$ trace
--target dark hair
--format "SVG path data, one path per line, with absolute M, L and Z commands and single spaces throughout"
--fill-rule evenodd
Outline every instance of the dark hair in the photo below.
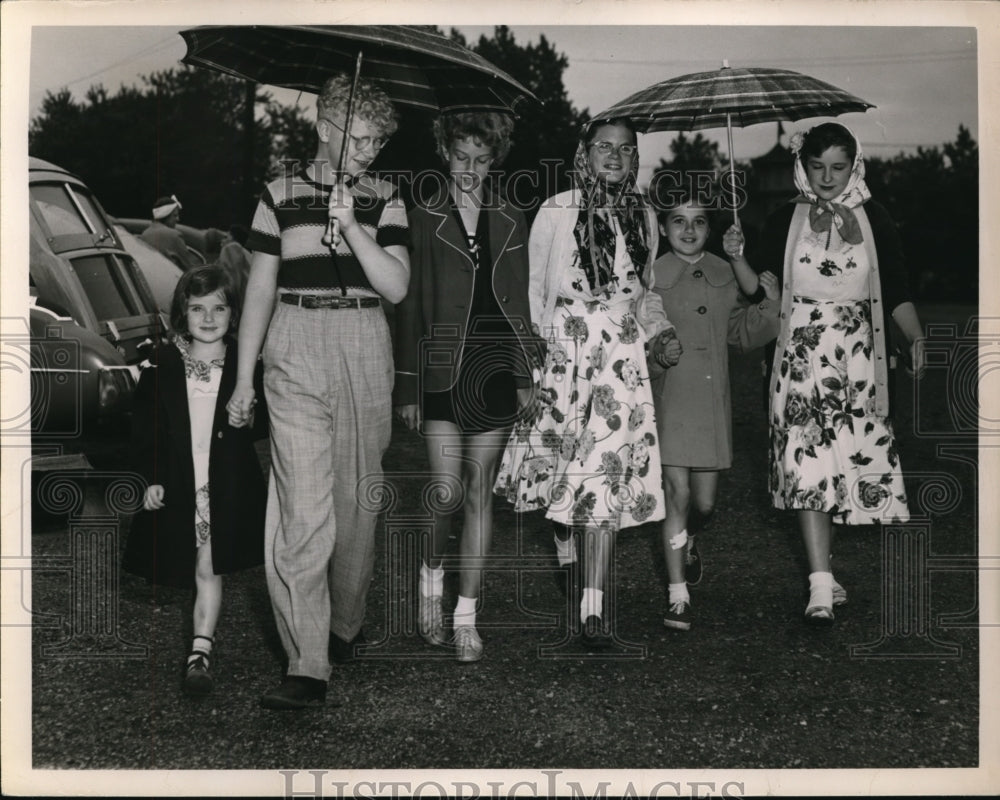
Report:
M 184 273 L 176 285 L 171 305 L 170 323 L 174 332 L 186 338 L 191 337 L 187 327 L 187 305 L 190 297 L 202 297 L 221 290 L 231 310 L 230 326 L 227 335 L 231 335 L 237 330 L 240 314 L 239 297 L 230 275 L 222 268 L 214 264 L 194 268 Z
M 604 126 L 620 126 L 625 128 L 631 132 L 634 141 L 637 142 L 638 136 L 638 132 L 636 127 L 630 119 L 626 117 L 617 117 L 606 119 L 594 119 L 587 123 L 583 131 L 583 141 L 588 146 L 593 142 L 597 129 Z
M 460 112 L 444 114 L 435 119 L 433 126 L 436 142 L 440 151 L 447 151 L 453 142 L 460 139 L 471 138 L 480 143 L 491 148 L 496 166 L 500 165 L 509 153 L 512 143 L 510 136 L 514 128 L 514 121 L 509 115 L 497 112 Z
M 802 143 L 801 152 L 803 157 L 819 158 L 826 150 L 832 147 L 842 147 L 853 164 L 857 154 L 857 142 L 852 133 L 845 127 L 837 123 L 830 122 L 821 124 L 812 128 L 804 134 Z

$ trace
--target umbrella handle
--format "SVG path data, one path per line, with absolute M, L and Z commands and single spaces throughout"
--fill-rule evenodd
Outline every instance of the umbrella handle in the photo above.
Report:
M 739 227 L 739 223 L 737 211 L 737 197 L 735 183 L 735 159 L 733 149 L 733 145 L 731 115 L 728 111 L 726 116 L 727 124 L 727 132 L 729 152 L 730 168 L 730 188 L 732 193 L 734 225 Z M 728 67 L 728 63 L 725 63 L 724 68 Z

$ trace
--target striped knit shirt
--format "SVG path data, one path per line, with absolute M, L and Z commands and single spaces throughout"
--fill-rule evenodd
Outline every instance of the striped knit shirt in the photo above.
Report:
M 334 258 L 330 247 L 322 242 L 328 220 L 328 204 L 332 186 L 314 181 L 301 170 L 293 175 L 277 179 L 267 185 L 259 201 L 246 245 L 247 249 L 281 257 L 277 286 L 297 290 L 327 290 L 340 288 L 341 282 L 350 295 L 376 295 L 360 263 L 342 236 Z M 354 198 L 354 218 L 380 246 L 407 246 L 409 239 L 407 219 L 404 204 L 391 184 L 363 175 L 349 187 Z

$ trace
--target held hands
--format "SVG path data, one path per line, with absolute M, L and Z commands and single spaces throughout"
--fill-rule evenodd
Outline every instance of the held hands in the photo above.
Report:
M 675 366 L 679 361 L 683 351 L 682 345 L 677 337 L 675 329 L 669 328 L 658 335 L 651 346 L 650 355 L 660 366 L 669 367 Z
M 153 484 L 148 486 L 144 494 L 143 503 L 143 508 L 148 511 L 158 510 L 164 507 L 163 499 L 165 494 L 164 486 L 157 484 Z
M 341 242 L 343 233 L 353 227 L 356 223 L 354 212 L 354 199 L 352 194 L 343 182 L 338 182 L 331 192 L 328 208 L 329 220 L 327 231 L 323 238 L 323 243 L 335 249 Z
M 254 408 L 256 404 L 255 392 L 252 386 L 242 386 L 237 384 L 232 396 L 227 404 L 228 420 L 230 425 L 237 428 L 252 425 Z
M 420 419 L 419 406 L 416 404 L 408 404 L 406 405 L 397 406 L 395 410 L 397 415 L 403 420 L 409 430 L 417 430 L 420 425 Z
M 745 240 L 742 231 L 737 224 L 733 224 L 723 235 L 723 248 L 728 257 L 732 260 L 739 259 L 743 254 Z
M 760 286 L 764 291 L 767 298 L 776 303 L 780 301 L 780 291 L 778 278 L 775 274 L 769 271 L 765 271 L 758 276 Z

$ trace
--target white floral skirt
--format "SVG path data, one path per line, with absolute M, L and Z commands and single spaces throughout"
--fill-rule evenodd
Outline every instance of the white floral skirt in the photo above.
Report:
M 789 321 L 791 336 L 780 363 L 775 392 L 771 404 L 771 443 L 769 485 L 775 508 L 830 512 L 840 524 L 856 525 L 907 521 L 910 515 L 891 421 L 876 415 L 871 313 L 868 301 L 822 301 L 794 297 Z
M 562 297 L 557 301 L 555 325 L 562 336 L 549 342 L 541 383 L 541 410 L 535 420 L 519 423 L 513 430 L 500 465 L 495 491 L 509 500 L 518 512 L 547 508 L 546 517 L 570 526 L 617 530 L 664 518 L 659 451 L 644 346 L 630 301 L 609 304 Z

